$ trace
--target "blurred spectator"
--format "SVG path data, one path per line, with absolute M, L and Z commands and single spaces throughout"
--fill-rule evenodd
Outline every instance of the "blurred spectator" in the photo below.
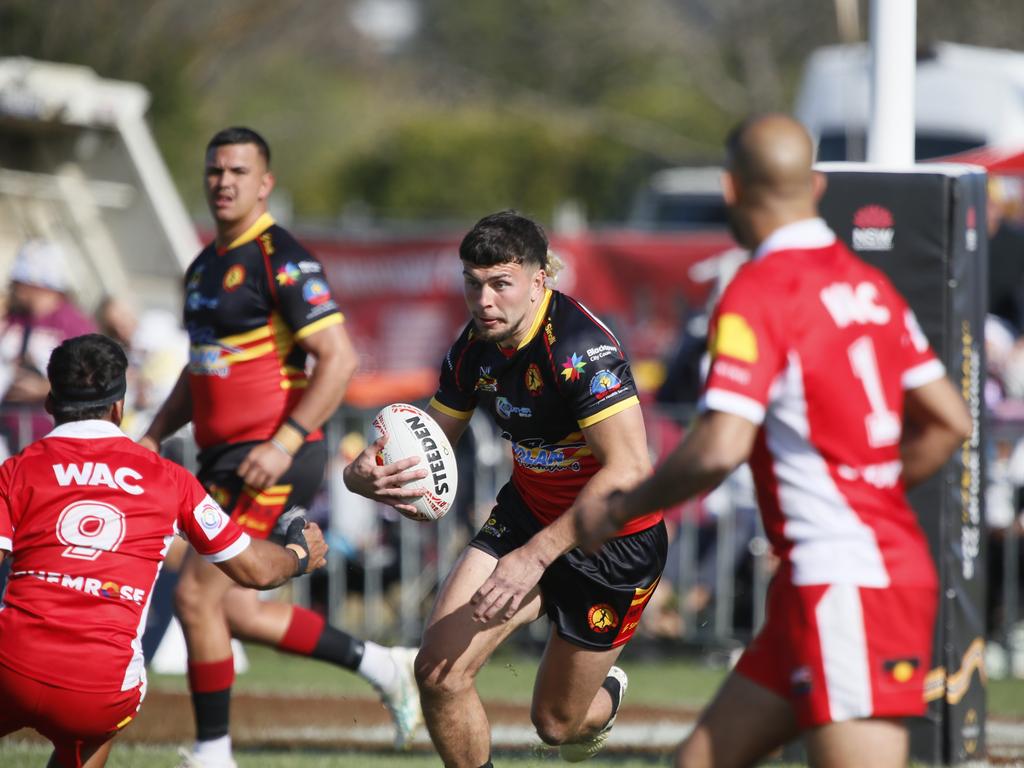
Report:
M 990 677 L 1001 678 L 1009 674 L 1024 678 L 1024 624 L 1017 620 L 1022 614 L 1022 585 L 1020 564 L 1024 558 L 1020 490 L 1024 483 L 1024 444 L 1020 437 L 1024 414 L 1024 341 L 1020 338 L 1024 325 L 1024 228 L 1020 225 L 1023 199 L 1021 179 L 997 175 L 989 178 L 987 217 L 990 253 L 989 266 L 989 311 L 985 327 L 986 378 L 985 385 L 985 404 L 990 417 L 990 428 L 986 437 L 987 479 L 985 502 L 988 546 L 987 573 L 988 579 L 986 668 Z
M 147 309 L 139 315 L 133 303 L 123 298 L 108 296 L 102 300 L 96 313 L 96 319 L 102 333 L 115 340 L 124 347 L 129 360 L 128 387 L 122 430 L 135 439 L 141 436 L 159 407 L 171 392 L 188 357 L 188 337 L 175 314 L 163 309 Z
M 1010 324 L 1018 336 L 1024 329 L 1024 227 L 1021 222 L 1021 214 L 1024 203 L 1024 192 L 1021 179 L 999 175 L 988 178 L 987 227 L 989 239 L 989 311 Z
M 17 252 L 9 277 L 9 290 L 7 311 L 0 328 L 0 389 L 3 393 L 0 431 L 6 442 L 6 451 L 15 452 L 28 443 L 41 437 L 52 428 L 53 422 L 42 406 L 50 389 L 44 372 L 51 353 L 65 339 L 95 331 L 94 323 L 75 306 L 68 294 L 70 287 L 66 256 L 58 243 L 31 239 Z
M 134 306 L 129 300 L 107 295 L 100 303 L 96 311 L 96 321 L 100 332 L 119 343 L 123 348 L 128 349 L 131 345 L 132 338 L 138 326 L 138 315 Z

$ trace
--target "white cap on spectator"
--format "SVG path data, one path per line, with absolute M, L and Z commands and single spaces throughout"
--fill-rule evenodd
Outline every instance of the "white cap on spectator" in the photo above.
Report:
M 67 264 L 63 248 L 53 241 L 37 240 L 29 240 L 21 247 L 15 257 L 9 276 L 9 281 L 45 288 L 64 293 L 69 287 Z

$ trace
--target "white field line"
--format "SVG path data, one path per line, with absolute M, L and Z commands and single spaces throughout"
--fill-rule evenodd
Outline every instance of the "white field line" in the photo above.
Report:
M 391 745 L 394 729 L 389 725 L 373 726 L 315 726 L 264 728 L 249 732 L 239 728 L 238 740 L 247 739 L 299 740 L 313 744 L 350 741 L 385 747 Z M 648 723 L 620 722 L 613 728 L 608 745 L 622 749 L 637 748 L 669 750 L 681 741 L 693 727 L 693 722 L 664 720 Z M 1024 752 L 1024 723 L 991 722 L 987 723 L 987 747 L 994 755 L 1018 755 Z M 492 726 L 492 744 L 498 748 L 520 747 L 530 748 L 543 746 L 530 724 L 519 725 L 499 723 Z M 428 746 L 430 742 L 424 729 L 420 729 L 414 739 L 413 744 Z

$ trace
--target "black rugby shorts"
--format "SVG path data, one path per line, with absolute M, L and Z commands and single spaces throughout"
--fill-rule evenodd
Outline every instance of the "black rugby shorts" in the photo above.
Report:
M 539 583 L 545 611 L 563 639 L 588 649 L 605 650 L 625 644 L 634 634 L 643 612 L 660 578 L 667 556 L 667 535 L 664 523 L 660 521 L 649 528 L 610 540 L 596 556 L 588 556 L 576 548 L 557 559 L 546 570 Z M 473 547 L 499 558 L 524 544 L 543 527 L 528 508 L 512 484 L 508 483 L 502 488 L 489 518 L 469 544 Z
M 289 468 L 273 487 L 261 490 L 245 485 L 236 471 L 251 449 L 261 441 L 255 441 L 211 447 L 199 453 L 199 470 L 197 477 L 210 494 L 232 519 L 254 537 L 264 539 L 272 535 L 279 517 L 295 507 L 309 508 L 323 482 L 327 461 L 327 450 L 323 440 L 307 441 L 295 455 Z

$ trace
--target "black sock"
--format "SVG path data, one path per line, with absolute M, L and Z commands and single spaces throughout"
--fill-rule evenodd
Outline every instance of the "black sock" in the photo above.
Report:
M 192 693 L 192 698 L 196 724 L 197 741 L 206 741 L 215 739 L 228 735 L 229 731 L 229 713 L 231 689 L 227 688 L 221 691 Z
M 494 768 L 493 766 L 493 762 L 489 759 L 486 763 L 479 767 L 482 768 Z
M 612 702 L 612 706 L 611 715 L 614 716 L 617 712 L 621 699 L 621 685 L 618 679 L 612 676 L 607 676 L 601 685 L 610 695 Z
M 330 625 L 325 625 L 322 633 L 311 653 L 312 658 L 326 661 L 353 671 L 357 670 L 363 657 L 365 645 L 362 641 Z

